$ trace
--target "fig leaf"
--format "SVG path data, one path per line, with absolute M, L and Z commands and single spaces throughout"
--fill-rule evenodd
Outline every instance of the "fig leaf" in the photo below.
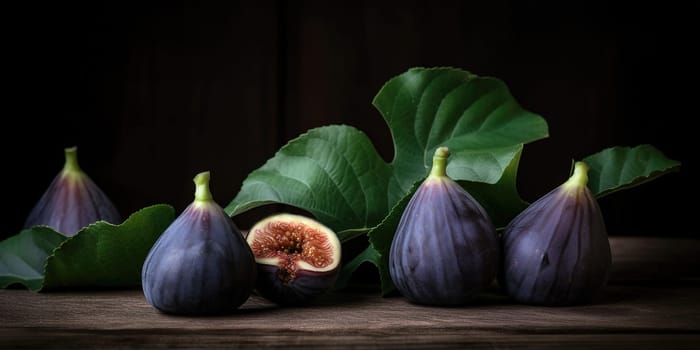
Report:
M 46 259 L 60 243 L 69 238 L 46 226 L 35 226 L 30 228 L 23 230 L 18 234 L 8 238 L 0 242 L 0 288 L 5 288 L 15 284 L 21 284 L 34 291 L 38 291 L 42 286 L 44 278 L 44 268 Z
M 345 230 L 371 226 L 379 222 L 386 214 L 397 199 L 398 192 L 390 192 L 387 187 L 389 179 L 392 175 L 390 166 L 379 155 L 366 135 L 362 132 L 350 126 L 334 125 L 309 130 L 283 147 L 260 168 L 248 175 L 241 190 L 233 201 L 224 209 L 231 216 L 268 203 L 281 203 L 305 209 L 312 213 L 318 220 L 337 232 Z
M 144 208 L 134 213 L 120 225 L 115 225 L 102 221 L 90 225 L 82 229 L 74 237 L 66 237 L 48 227 L 36 226 L 26 230 L 0 243 L 0 287 L 4 288 L 16 283 L 22 284 L 33 291 L 42 291 L 57 288 L 84 287 L 94 288 L 99 287 L 113 288 L 131 287 L 140 285 L 143 262 L 151 247 L 160 235 L 175 218 L 174 208 L 168 205 L 160 204 Z
M 659 150 L 651 145 L 643 144 L 635 147 L 612 147 L 584 158 L 583 161 L 589 166 L 588 179 L 588 187 L 596 197 L 600 198 L 612 193 L 640 185 L 668 173 L 680 170 L 681 162 L 669 159 Z

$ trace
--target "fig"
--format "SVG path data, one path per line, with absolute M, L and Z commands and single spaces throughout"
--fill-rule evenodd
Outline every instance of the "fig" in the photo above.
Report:
M 250 229 L 247 239 L 255 257 L 259 273 L 256 285 L 257 292 L 263 297 L 280 305 L 302 305 L 310 302 L 332 288 L 340 272 L 341 244 L 334 231 L 312 218 L 288 213 L 278 213 L 270 216 L 258 222 Z
M 611 252 L 603 217 L 599 205 L 587 186 L 588 176 L 588 166 L 583 162 L 575 162 L 573 173 L 568 180 L 531 204 L 508 224 L 503 234 L 504 254 L 503 287 L 509 296 L 520 303 L 551 306 L 583 304 L 591 302 L 607 281 L 611 262 Z
M 196 187 L 195 198 L 161 235 L 150 250 L 145 260 L 142 271 L 142 287 L 147 301 L 157 309 L 165 313 L 186 315 L 221 314 L 235 310 L 248 299 L 254 286 L 256 275 L 256 267 L 254 257 L 242 234 L 232 220 L 214 200 L 209 188 L 210 172 L 201 172 L 194 177 Z
M 47 189 L 33 208 L 25 221 L 24 227 L 28 228 L 37 225 L 46 225 L 66 236 L 73 236 L 82 228 L 98 221 L 104 221 L 114 224 L 121 223 L 121 218 L 115 206 L 107 196 L 79 166 L 77 156 L 77 147 L 64 148 L 65 156 L 65 163 L 63 168 L 54 178 Z
M 446 147 L 440 147 L 435 150 L 431 171 L 427 177 L 420 185 L 408 203 L 401 217 L 391 244 L 389 255 L 389 270 L 391 278 L 398 291 L 411 302 L 429 305 L 459 305 L 469 302 L 474 296 L 488 287 L 495 281 L 500 257 L 500 249 L 495 227 L 483 207 L 464 189 L 457 183 L 446 175 L 446 165 L 450 150 Z

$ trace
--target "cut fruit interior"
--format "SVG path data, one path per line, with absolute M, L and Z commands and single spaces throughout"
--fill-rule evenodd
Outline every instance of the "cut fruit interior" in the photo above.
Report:
M 341 245 L 335 233 L 327 227 L 313 219 L 303 216 L 285 213 L 271 216 L 255 224 L 248 233 L 247 240 L 258 264 L 273 265 L 289 269 L 296 268 L 308 271 L 323 272 L 333 270 L 339 265 L 341 256 Z

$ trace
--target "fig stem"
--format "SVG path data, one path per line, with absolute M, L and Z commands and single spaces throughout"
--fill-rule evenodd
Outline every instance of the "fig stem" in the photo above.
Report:
M 195 195 L 195 201 L 205 202 L 213 200 L 212 194 L 211 194 L 209 186 L 210 176 L 210 171 L 206 171 L 200 173 L 195 176 L 193 180 L 196 186 Z
M 574 162 L 574 170 L 571 176 L 563 185 L 564 188 L 569 189 L 584 187 L 587 185 L 588 179 L 588 172 L 589 168 L 587 164 L 581 161 Z
M 436 177 L 446 177 L 446 169 L 447 159 L 450 155 L 448 147 L 444 147 L 439 147 L 435 150 L 434 154 L 432 167 L 429 176 Z
M 81 171 L 77 158 L 77 148 L 75 145 L 74 147 L 64 148 L 65 156 L 64 172 L 68 173 L 69 172 L 76 173 Z

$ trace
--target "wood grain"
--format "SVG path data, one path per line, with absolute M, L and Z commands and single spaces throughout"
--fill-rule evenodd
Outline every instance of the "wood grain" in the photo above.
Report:
M 485 293 L 469 305 L 453 308 L 428 307 L 412 304 L 399 296 L 382 297 L 373 289 L 354 288 L 328 294 L 307 307 L 281 308 L 257 296 L 251 297 L 240 309 L 229 315 L 214 317 L 182 317 L 162 314 L 148 304 L 140 290 L 102 291 L 73 291 L 35 293 L 24 290 L 0 290 L 0 348 L 162 348 L 229 348 L 318 348 L 332 345 L 336 348 L 399 348 L 403 349 L 460 347 L 487 348 L 533 347 L 538 348 L 586 347 L 607 348 L 657 348 L 670 345 L 674 348 L 692 348 L 700 338 L 700 294 L 699 273 L 680 276 L 670 283 L 668 278 L 657 281 L 640 279 L 660 275 L 639 273 L 633 266 L 646 267 L 643 260 L 661 256 L 685 263 L 684 254 L 694 254 L 700 247 L 698 240 L 662 240 L 643 238 L 612 239 L 616 266 L 612 281 L 599 300 L 590 305 L 567 307 L 541 307 L 515 304 L 496 291 Z

